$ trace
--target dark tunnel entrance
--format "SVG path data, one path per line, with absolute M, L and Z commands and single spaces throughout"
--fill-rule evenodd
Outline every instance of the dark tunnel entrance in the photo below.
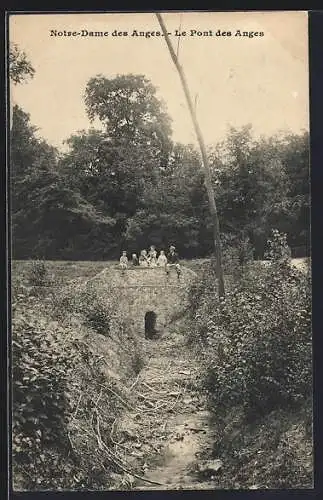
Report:
M 153 311 L 147 311 L 145 315 L 145 338 L 149 339 L 154 337 L 157 334 L 156 325 L 157 314 Z

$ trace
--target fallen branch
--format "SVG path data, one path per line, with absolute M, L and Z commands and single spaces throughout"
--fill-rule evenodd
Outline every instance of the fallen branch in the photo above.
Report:
M 166 391 L 158 391 L 156 390 L 148 384 L 144 382 L 142 382 L 142 385 L 146 386 L 148 389 L 157 394 L 168 394 L 168 393 L 167 389 Z
M 175 401 L 171 406 L 167 408 L 168 412 L 170 410 L 173 410 L 178 402 L 180 396 L 185 394 L 187 387 L 188 383 L 186 383 L 184 387 L 183 391 L 180 392 Z
M 148 483 L 162 486 L 166 486 L 162 483 L 161 483 L 147 479 L 142 476 L 140 476 L 132 471 L 131 468 L 128 468 L 128 464 L 124 465 L 123 464 L 120 458 L 116 457 L 112 451 L 106 446 L 101 437 L 99 422 L 99 417 L 98 415 L 97 422 L 97 429 L 98 433 L 97 438 L 100 449 L 102 449 L 102 448 L 106 451 L 109 456 L 110 460 L 122 470 L 127 473 L 140 480 Z

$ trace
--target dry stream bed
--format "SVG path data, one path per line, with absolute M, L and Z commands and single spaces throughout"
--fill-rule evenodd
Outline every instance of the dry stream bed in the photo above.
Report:
M 137 490 L 160 489 L 214 489 L 212 475 L 221 470 L 221 462 L 211 458 L 212 446 L 215 438 L 209 423 L 210 417 L 204 397 L 199 390 L 198 381 L 198 366 L 193 354 L 186 346 L 184 336 L 176 332 L 168 331 L 160 339 L 147 341 L 147 363 L 129 390 L 136 394 L 136 403 L 133 411 L 127 412 L 121 421 L 116 423 L 116 432 L 121 438 L 118 454 L 124 452 L 124 459 L 131 464 L 136 474 L 130 478 L 131 489 Z

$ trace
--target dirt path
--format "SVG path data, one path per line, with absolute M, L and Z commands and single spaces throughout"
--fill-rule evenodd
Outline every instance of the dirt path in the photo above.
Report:
M 210 479 L 200 477 L 196 467 L 209 457 L 214 438 L 212 431 L 208 424 L 209 416 L 204 399 L 198 388 L 198 368 L 196 360 L 185 344 L 185 338 L 175 331 L 169 331 L 160 339 L 147 342 L 147 363 L 130 390 L 136 393 L 136 410 L 127 414 L 119 425 L 118 434 L 125 436 L 122 445 L 125 459 L 131 462 L 137 473 L 150 482 L 134 478 L 132 486 L 133 490 L 163 489 L 213 489 Z

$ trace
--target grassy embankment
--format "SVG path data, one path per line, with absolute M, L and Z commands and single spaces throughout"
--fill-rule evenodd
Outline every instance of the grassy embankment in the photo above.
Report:
M 207 395 L 217 435 L 214 445 L 213 456 L 223 461 L 224 465 L 217 477 L 215 486 L 222 488 L 311 488 L 313 484 L 312 388 L 311 288 L 309 276 L 306 272 L 306 259 L 296 259 L 291 262 L 274 259 L 265 263 L 253 263 L 246 267 L 243 273 L 238 268 L 234 278 L 227 279 L 227 292 L 225 300 L 218 301 L 214 275 L 205 263 L 205 273 L 192 291 L 191 304 L 191 343 L 202 357 L 201 367 L 203 371 L 201 385 Z
M 12 269 L 13 421 L 13 464 L 14 486 L 15 490 L 44 489 L 107 489 L 113 487 L 123 487 L 129 470 L 135 470 L 120 453 L 116 443 L 123 437 L 114 432 L 115 423 L 133 403 L 134 396 L 130 388 L 145 362 L 145 347 L 140 337 L 133 330 L 127 318 L 118 316 L 115 305 L 116 297 L 100 297 L 95 288 L 85 284 L 86 280 L 94 276 L 106 266 L 107 262 L 56 262 L 36 263 L 30 262 L 13 262 Z M 114 477 L 116 471 L 121 474 Z

